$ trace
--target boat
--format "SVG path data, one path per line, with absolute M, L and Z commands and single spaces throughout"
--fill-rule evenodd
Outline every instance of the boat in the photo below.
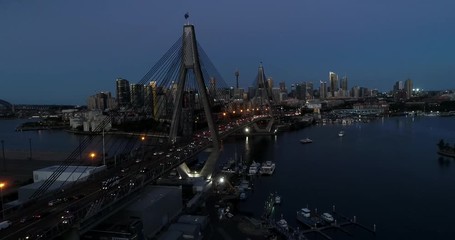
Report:
M 275 204 L 277 205 L 281 204 L 281 197 L 277 195 L 275 197 Z
M 277 222 L 278 227 L 279 227 L 287 231 L 289 230 L 288 224 L 286 220 L 283 218 L 282 218 L 278 221 Z
M 320 222 L 319 218 L 316 216 L 312 216 L 311 214 L 311 210 L 307 208 L 303 208 L 298 211 L 296 216 L 297 220 L 304 224 L 308 226 L 314 226 L 315 224 L 319 224 Z
M 260 163 L 256 163 L 254 160 L 253 162 L 250 166 L 248 173 L 250 175 L 256 175 L 259 171 L 261 165 Z
M 307 138 L 303 139 L 301 139 L 300 142 L 304 144 L 311 143 L 313 142 L 311 139 Z
M 247 198 L 247 196 L 245 192 L 241 192 L 239 196 L 239 199 L 242 200 L 246 200 Z
M 259 171 L 261 175 L 272 175 L 274 173 L 275 169 L 275 163 L 274 163 L 271 161 L 266 161 L 261 167 L 260 171 Z
M 323 213 L 321 216 L 321 217 L 324 221 L 328 223 L 332 223 L 334 220 L 333 216 L 331 214 L 327 213 Z
M 344 131 L 340 131 L 338 134 L 339 138 L 340 137 L 344 136 Z

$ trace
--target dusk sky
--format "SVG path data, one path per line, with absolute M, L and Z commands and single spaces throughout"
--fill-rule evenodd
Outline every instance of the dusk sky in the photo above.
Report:
M 388 91 L 396 81 L 412 79 L 415 87 L 430 90 L 455 89 L 455 0 L 316 0 L 258 1 L 233 0 L 225 1 L 191 0 L 179 1 L 83 0 L 73 1 L 51 0 L 44 1 L 0 0 L 0 98 L 15 104 L 86 104 L 87 97 L 101 91 L 110 91 L 115 95 L 115 78 L 120 77 L 127 79 L 132 83 L 137 83 L 181 35 L 186 11 L 190 14 L 190 23 L 194 24 L 198 40 L 228 85 L 234 86 L 234 71 L 240 69 L 240 87 L 248 87 L 253 83 L 259 63 L 263 62 L 266 75 L 273 78 L 275 85 L 284 80 L 289 90 L 291 84 L 311 80 L 317 89 L 320 80 L 327 81 L 329 70 L 349 78 L 349 88 L 356 85 Z

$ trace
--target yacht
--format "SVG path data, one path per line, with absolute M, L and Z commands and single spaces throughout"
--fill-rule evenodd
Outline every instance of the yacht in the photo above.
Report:
M 274 173 L 275 169 L 275 163 L 274 163 L 271 161 L 266 161 L 265 164 L 263 164 L 260 170 L 260 174 L 263 175 L 272 175 Z
M 321 216 L 321 217 L 324 221 L 328 223 L 332 223 L 334 220 L 333 216 L 331 214 L 327 213 L 323 213 Z
M 275 198 L 275 204 L 277 205 L 281 204 L 281 197 L 278 195 L 276 195 Z
M 338 134 L 339 138 L 340 137 L 344 136 L 344 131 L 340 131 Z
M 254 160 L 253 162 L 250 166 L 248 174 L 251 175 L 256 175 L 259 171 L 261 165 L 260 163 L 256 163 Z
M 288 224 L 286 220 L 283 218 L 281 218 L 277 223 L 278 226 L 287 231 L 289 230 Z
M 303 139 L 301 139 L 300 142 L 304 144 L 311 143 L 313 142 L 311 139 L 307 138 Z
M 319 223 L 319 218 L 315 216 L 311 216 L 311 210 L 307 208 L 303 208 L 298 211 L 296 216 L 297 220 L 306 225 L 310 226 L 314 226 L 314 225 Z

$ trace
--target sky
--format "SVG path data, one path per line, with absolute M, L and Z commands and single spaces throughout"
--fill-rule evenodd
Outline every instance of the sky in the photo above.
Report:
M 88 96 L 104 91 L 115 93 L 115 79 L 119 77 L 127 79 L 132 83 L 137 83 L 181 35 L 185 23 L 184 14 L 188 11 L 190 24 L 194 24 L 198 41 L 228 85 L 235 86 L 235 70 L 240 70 L 240 87 L 251 86 L 257 74 L 258 66 L 262 61 L 267 78 L 271 77 L 276 85 L 284 80 L 289 88 L 292 83 L 311 82 L 317 87 L 321 80 L 327 81 L 329 71 L 335 72 L 341 77 L 347 75 L 349 87 L 360 86 L 386 91 L 390 90 L 396 81 L 413 80 L 414 87 L 428 90 L 455 89 L 455 74 L 451 74 L 455 66 L 455 0 L 289 0 L 285 1 L 267 0 L 234 0 L 224 1 L 202 0 L 168 0 L 164 1 L 128 0 L 39 0 L 35 1 L 19 0 L 0 0 L 0 98 L 14 104 L 64 104 L 85 105 Z

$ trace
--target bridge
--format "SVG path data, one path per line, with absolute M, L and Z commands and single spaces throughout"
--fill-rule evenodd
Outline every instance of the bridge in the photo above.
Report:
M 0 117 L 5 117 L 13 115 L 14 111 L 14 108 L 12 104 L 4 100 L 0 99 Z
M 208 57 L 196 40 L 196 34 L 193 25 L 187 24 L 183 28 L 183 34 L 163 56 L 137 84 L 147 86 L 146 103 L 143 108 L 133 104 L 122 113 L 134 113 L 136 120 L 145 121 L 154 124 L 150 130 L 139 135 L 131 134 L 118 155 L 118 159 L 107 158 L 105 150 L 105 128 L 119 116 L 106 116 L 93 131 L 100 134 L 87 136 L 82 140 L 79 147 L 68 155 L 45 182 L 32 194 L 29 200 L 16 209 L 6 209 L 2 211 L 13 224 L 8 228 L 0 231 L 1 239 L 52 239 L 56 238 L 75 239 L 137 199 L 144 186 L 151 184 L 170 170 L 178 168 L 184 178 L 199 177 L 210 180 L 216 169 L 220 148 L 220 142 L 223 138 L 247 128 L 260 133 L 271 132 L 275 118 L 273 114 L 273 99 L 265 83 L 265 75 L 261 64 L 257 77 L 258 89 L 255 103 L 242 114 L 234 114 L 227 110 L 230 96 L 226 94 L 227 87 L 223 87 L 224 83 Z M 103 142 L 102 154 L 104 171 L 97 172 L 86 179 L 79 179 L 73 182 L 59 182 L 59 177 L 72 166 L 85 166 L 80 157 L 81 152 L 99 141 Z M 211 152 L 202 169 L 198 173 L 190 172 L 186 162 L 208 147 Z M 59 205 L 49 206 L 49 200 L 60 201 Z

